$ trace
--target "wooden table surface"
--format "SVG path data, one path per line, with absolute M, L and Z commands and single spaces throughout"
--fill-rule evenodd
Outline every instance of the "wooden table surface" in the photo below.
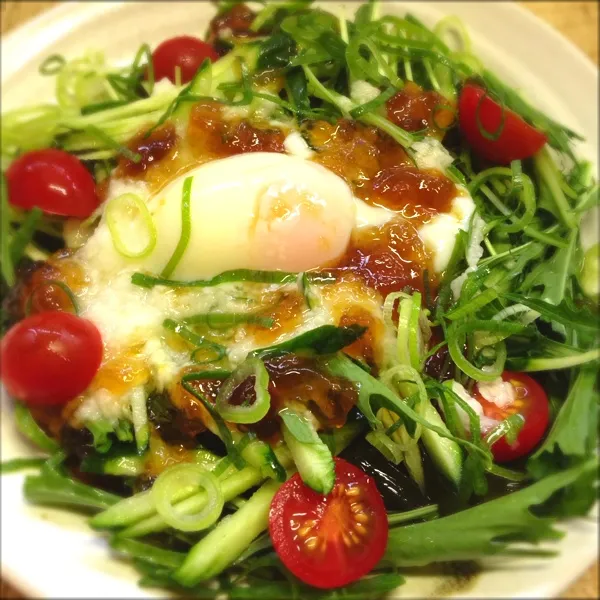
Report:
M 565 2 L 519 2 L 552 25 L 584 51 L 597 66 L 598 62 L 598 2 L 589 2 L 569 1 Z M 59 3 L 55 1 L 22 1 L 2 1 L 0 25 L 2 35 L 40 12 Z M 561 598 L 599 598 L 599 581 L 598 564 L 592 567 L 576 582 L 564 592 Z M 23 598 L 15 589 L 1 581 L 0 598 Z

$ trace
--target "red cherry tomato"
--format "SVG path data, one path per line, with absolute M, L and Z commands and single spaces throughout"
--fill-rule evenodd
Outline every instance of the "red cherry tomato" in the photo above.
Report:
M 358 468 L 342 459 L 335 458 L 336 483 L 332 492 L 327 496 L 321 495 L 304 484 L 297 473 L 279 489 L 272 502 L 269 517 L 269 531 L 275 549 L 280 559 L 291 572 L 304 582 L 315 587 L 326 589 L 343 586 L 362 577 L 373 569 L 385 552 L 388 536 L 387 516 L 382 498 L 373 480 Z
M 459 103 L 459 115 L 460 129 L 469 143 L 476 152 L 489 161 L 498 164 L 507 164 L 514 160 L 524 159 L 530 157 L 540 150 L 547 141 L 547 136 L 528 124 L 515 113 L 505 108 L 504 113 L 504 124 L 498 139 L 488 139 L 481 133 L 481 127 L 492 136 L 501 127 L 503 108 L 488 96 L 483 88 L 473 84 L 467 83 L 461 93 Z
M 9 202 L 13 205 L 28 210 L 36 206 L 49 214 L 85 219 L 98 207 L 100 200 L 97 195 L 94 179 L 78 158 L 66 152 L 56 149 L 45 149 L 26 153 L 12 162 L 6 173 L 7 178 Z
M 207 57 L 212 63 L 220 57 L 211 45 L 197 38 L 189 36 L 181 36 L 169 39 L 161 43 L 154 51 L 152 57 L 155 82 L 166 77 L 174 83 L 175 79 L 175 67 L 181 67 L 181 83 L 187 83 L 192 80 L 198 69 Z
M 479 389 L 479 384 L 475 386 L 474 397 L 482 406 L 485 416 L 498 420 L 502 420 L 513 414 L 521 414 L 524 419 L 524 424 L 518 435 L 514 444 L 509 445 L 504 437 L 493 444 L 491 448 L 495 461 L 501 463 L 508 462 L 528 454 L 536 447 L 544 435 L 549 423 L 549 404 L 547 396 L 540 384 L 526 374 L 506 371 L 502 375 L 503 381 L 508 382 L 512 385 L 516 393 L 515 402 L 506 406 L 500 406 L 494 402 L 486 400 L 482 395 Z
M 48 311 L 31 316 L 17 323 L 7 332 L 0 345 L 0 375 L 9 395 L 31 405 L 58 405 L 63 404 L 76 397 L 88 387 L 98 370 L 102 359 L 103 347 L 101 336 L 94 324 L 73 314 L 59 311 Z

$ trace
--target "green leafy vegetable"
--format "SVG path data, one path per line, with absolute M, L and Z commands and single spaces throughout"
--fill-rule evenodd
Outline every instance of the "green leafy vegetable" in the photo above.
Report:
M 324 325 L 299 335 L 285 342 L 272 346 L 252 351 L 250 355 L 262 358 L 279 354 L 306 352 L 312 352 L 318 355 L 330 354 L 338 351 L 351 344 L 363 335 L 367 328 L 357 325 L 352 325 L 345 327 L 338 327 L 331 325 Z
M 25 477 L 24 494 L 26 499 L 35 504 L 78 507 L 94 510 L 104 510 L 121 500 L 119 496 L 91 486 L 84 484 L 69 476 L 64 468 L 59 465 L 53 464 L 48 461 L 42 469 L 39 475 Z
M 476 559 L 486 555 L 501 553 L 511 554 L 510 542 L 521 542 L 534 543 L 545 540 L 556 540 L 563 535 L 553 528 L 553 519 L 536 516 L 531 509 L 544 503 L 562 488 L 573 484 L 597 468 L 597 461 L 592 459 L 582 464 L 549 476 L 528 487 L 472 508 L 435 520 L 393 529 L 390 534 L 385 558 L 397 566 L 425 565 L 433 562 Z M 523 554 L 536 551 L 524 549 L 518 553 Z
M 566 399 L 560 409 L 551 429 L 542 445 L 529 459 L 527 463 L 528 470 L 538 479 L 546 475 L 586 460 L 595 450 L 598 438 L 597 434 L 598 410 L 597 369 L 592 366 L 585 366 L 580 369 Z
M 59 444 L 48 436 L 39 426 L 31 414 L 30 410 L 22 403 L 17 402 L 14 409 L 16 426 L 20 433 L 41 449 L 49 453 L 54 453 L 60 449 Z
M 16 458 L 0 463 L 0 474 L 4 475 L 30 469 L 38 469 L 44 465 L 47 459 L 39 458 Z

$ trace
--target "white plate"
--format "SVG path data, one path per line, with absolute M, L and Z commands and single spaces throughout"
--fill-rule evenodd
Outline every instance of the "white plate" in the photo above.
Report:
M 598 71 L 583 54 L 548 26 L 520 7 L 507 3 L 442 3 L 387 4 L 385 10 L 394 14 L 410 10 L 430 24 L 445 14 L 457 14 L 469 25 L 477 52 L 487 65 L 525 93 L 538 106 L 587 136 L 588 142 L 579 150 L 594 161 L 598 153 Z M 87 49 L 102 49 L 111 61 L 130 60 L 140 43 L 147 42 L 154 46 L 163 39 L 180 34 L 202 35 L 214 9 L 207 3 L 171 2 L 72 2 L 59 6 L 26 24 L 2 40 L 2 109 L 37 102 L 52 95 L 50 80 L 39 76 L 36 69 L 43 59 L 54 52 L 75 58 Z M 23 475 L 2 477 L 1 529 L 2 575 L 27 594 L 36 597 L 70 598 L 93 597 L 114 598 L 159 596 L 165 593 L 137 588 L 135 572 L 126 564 L 111 557 L 103 539 L 85 526 L 83 519 L 67 512 L 26 506 L 22 496 Z M 397 590 L 396 597 L 436 597 L 449 595 L 473 598 L 490 597 L 549 597 L 557 595 L 593 561 L 597 552 L 597 524 L 594 518 L 568 522 L 566 537 L 554 547 L 560 551 L 559 557 L 543 560 L 489 561 L 490 570 L 471 578 L 434 574 L 408 576 L 406 585 Z M 3 460 L 33 453 L 14 430 L 9 401 L 2 399 L 1 452 Z

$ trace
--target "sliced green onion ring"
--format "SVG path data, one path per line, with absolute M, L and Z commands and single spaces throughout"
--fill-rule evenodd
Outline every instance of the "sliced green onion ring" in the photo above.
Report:
M 427 406 L 428 398 L 425 386 L 421 377 L 417 370 L 406 364 L 399 364 L 381 373 L 380 378 L 383 383 L 390 389 L 404 398 L 416 393 L 417 395 L 417 403 L 414 410 L 420 417 L 425 418 L 425 413 Z M 412 446 L 416 444 L 420 438 L 422 433 L 422 424 L 416 423 L 414 434 L 410 436 L 407 431 L 405 436 L 399 435 L 405 445 L 404 450 L 408 450 Z M 391 422 L 383 424 L 388 428 L 391 427 L 396 420 L 395 416 L 388 409 L 388 413 L 391 418 Z M 406 431 L 405 426 L 397 433 L 402 434 L 402 430 Z
M 270 407 L 270 395 L 268 391 L 269 376 L 263 362 L 257 358 L 250 358 L 240 365 L 223 384 L 218 393 L 215 403 L 218 412 L 224 420 L 235 423 L 246 424 L 256 423 L 265 417 Z M 252 405 L 243 405 L 237 406 L 230 404 L 231 397 L 238 386 L 251 376 L 255 377 L 254 389 L 256 397 Z
M 14 408 L 16 427 L 20 433 L 34 444 L 43 450 L 49 453 L 55 453 L 60 449 L 60 445 L 46 434 L 37 423 L 33 417 L 28 407 L 19 402 L 16 402 Z
M 223 346 L 215 342 L 208 340 L 204 337 L 195 333 L 183 325 L 171 319 L 167 319 L 163 321 L 163 327 L 175 333 L 191 344 L 197 347 L 191 354 L 191 359 L 198 364 L 207 364 L 219 361 L 225 357 L 227 353 L 227 349 Z
M 142 258 L 147 256 L 154 250 L 157 240 L 156 228 L 152 217 L 145 203 L 138 195 L 127 193 L 108 201 L 105 211 L 105 216 L 114 246 L 118 253 L 127 258 Z M 135 240 L 141 239 L 145 239 L 145 246 L 135 248 Z M 134 239 L 134 245 L 130 241 Z
M 521 324 L 508 322 L 474 321 L 459 325 L 453 323 L 447 330 L 448 349 L 451 357 L 458 368 L 469 377 L 477 381 L 494 381 L 503 371 L 507 353 L 505 344 L 501 342 L 495 345 L 496 357 L 494 364 L 482 369 L 475 366 L 463 355 L 462 348 L 465 342 L 466 334 L 470 331 L 505 332 L 516 334 L 521 332 L 524 328 Z
M 409 326 L 408 347 L 411 366 L 415 369 L 420 370 L 422 361 L 423 349 L 424 345 L 419 322 L 421 314 L 421 293 L 415 292 L 412 297 L 411 311 L 409 319 Z
M 414 295 L 404 298 L 400 301 L 399 310 L 397 348 L 398 361 L 403 365 L 409 365 L 416 369 L 420 369 L 421 365 L 421 357 L 423 345 L 419 324 L 419 320 L 421 308 L 421 294 L 417 292 Z
M 390 98 L 396 94 L 397 90 L 395 87 L 391 86 L 379 94 L 376 98 L 358 106 L 350 111 L 351 118 L 357 119 L 370 112 L 374 111 L 386 103 Z
M 501 119 L 500 123 L 495 131 L 489 131 L 482 125 L 480 113 L 483 103 L 487 97 L 496 102 L 487 89 L 486 89 L 484 95 L 479 100 L 475 112 L 476 124 L 481 135 L 486 139 L 492 141 L 498 140 L 502 134 L 504 130 L 506 119 L 506 108 L 503 102 L 497 102 L 501 108 Z
M 180 531 L 191 532 L 203 530 L 214 524 L 221 515 L 224 504 L 224 497 L 217 477 L 196 464 L 180 464 L 169 468 L 160 474 L 151 489 L 152 498 L 157 512 L 173 528 Z M 200 488 L 204 489 L 207 499 L 205 506 L 198 514 L 187 515 L 177 511 L 172 502 L 175 496 L 186 488 L 191 492 Z
M 387 295 L 384 301 L 383 308 L 383 314 L 385 323 L 391 328 L 395 329 L 392 317 L 395 303 L 397 299 L 404 298 L 409 298 L 410 296 L 403 292 L 395 292 Z
M 188 245 L 191 234 L 191 218 L 190 213 L 191 205 L 191 193 L 193 178 L 192 176 L 185 178 L 183 185 L 181 209 L 181 235 L 173 254 L 160 274 L 162 278 L 169 278 L 175 270 L 183 255 Z
M 203 340 L 202 344 L 193 351 L 190 356 L 191 359 L 194 363 L 202 365 L 218 362 L 224 358 L 227 352 L 225 347 L 219 344 L 207 340 Z
M 55 75 L 60 72 L 66 63 L 66 59 L 62 55 L 56 54 L 52 54 L 45 59 L 39 67 L 39 74 L 46 76 L 50 76 Z
M 405 456 L 400 445 L 391 440 L 383 431 L 371 431 L 366 435 L 365 439 L 373 446 L 389 461 L 396 465 L 400 464 Z
M 201 394 L 194 389 L 190 382 L 210 378 L 221 378 L 221 373 L 217 371 L 209 372 L 204 371 L 186 374 L 181 378 L 181 384 L 184 389 L 198 400 L 199 400 L 213 420 L 217 429 L 216 433 L 211 426 L 208 428 L 222 440 L 226 447 L 228 456 L 230 457 L 235 467 L 241 470 L 246 465 L 246 461 L 242 458 L 233 440 L 232 433 L 216 410 L 212 402 L 208 400 Z M 229 376 L 229 372 L 225 372 L 223 376 Z
M 520 414 L 514 414 L 506 418 L 493 428 L 484 438 L 484 442 L 490 447 L 502 438 L 506 438 L 506 441 L 510 444 L 514 444 L 518 435 L 522 428 L 525 422 L 524 417 Z
M 24 309 L 25 316 L 29 316 L 31 312 L 32 304 L 36 294 L 42 289 L 44 289 L 55 286 L 62 290 L 68 297 L 72 305 L 74 314 L 79 314 L 79 307 L 75 296 L 71 289 L 62 281 L 54 280 L 49 280 L 39 284 L 32 290 L 27 299 Z
M 472 49 L 472 45 L 468 31 L 461 19 L 453 15 L 449 15 L 438 22 L 433 29 L 433 33 L 451 48 L 447 40 L 447 34 L 452 34 L 455 39 L 459 42 L 460 46 L 454 50 L 457 51 L 470 53 Z
M 128 147 L 121 144 L 107 133 L 94 125 L 87 125 L 82 131 L 106 144 L 108 148 L 112 149 L 134 163 L 139 164 L 142 159 L 141 155 L 132 151 Z

